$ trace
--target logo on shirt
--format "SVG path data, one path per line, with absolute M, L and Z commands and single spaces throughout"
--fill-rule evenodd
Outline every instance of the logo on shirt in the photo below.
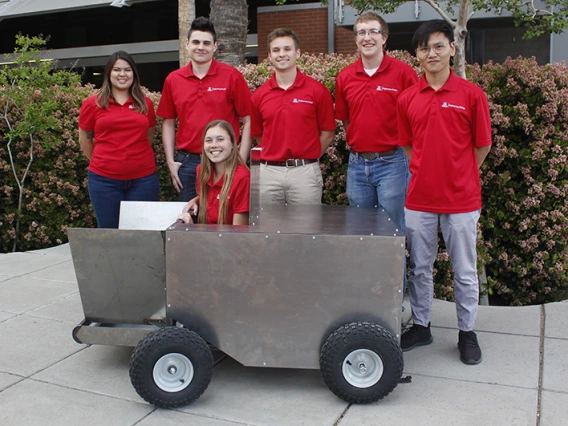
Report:
M 398 89 L 392 88 L 382 86 L 378 85 L 376 90 L 379 91 L 385 91 L 398 92 Z
M 453 108 L 460 109 L 465 111 L 466 109 L 465 107 L 457 105 L 452 104 L 444 101 L 442 104 L 442 108 Z
M 133 104 L 129 105 L 129 109 L 134 109 L 133 105 L 131 105 Z
M 314 104 L 314 102 L 309 100 L 306 100 L 295 98 L 293 99 L 293 103 L 301 103 Z
M 208 87 L 207 91 L 209 92 L 214 91 L 226 91 L 227 89 L 227 88 L 211 87 L 212 86 Z

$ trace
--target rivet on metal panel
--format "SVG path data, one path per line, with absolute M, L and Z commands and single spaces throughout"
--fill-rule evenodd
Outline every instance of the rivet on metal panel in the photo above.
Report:
M 361 236 L 360 238 L 361 242 L 363 239 Z
M 391 221 L 391 218 L 389 216 L 388 221 Z
M 399 334 L 396 334 L 396 335 L 397 340 L 400 336 Z
M 253 221 L 252 225 L 255 226 L 255 223 Z
M 187 228 L 184 230 L 188 231 L 190 229 Z
M 372 234 L 371 232 L 370 236 L 374 236 L 373 232 Z
M 219 237 L 222 237 L 222 234 L 219 234 Z
M 374 208 L 378 208 L 378 205 L 375 205 Z
M 358 204 L 356 207 L 360 207 Z
M 266 366 L 266 362 L 263 362 L 263 366 Z
M 280 234 L 280 231 L 278 229 L 277 233 Z
M 404 244 L 401 244 L 401 247 L 404 247 Z
M 168 304 L 167 307 L 170 308 L 171 306 L 171 304 Z
M 398 292 L 399 293 L 401 293 L 403 291 L 399 289 Z
M 168 242 L 169 241 L 172 239 L 168 238 Z
M 268 235 L 266 235 L 265 238 L 268 239 Z
M 399 232 L 399 230 L 397 229 L 394 230 L 397 232 Z
M 314 236 L 311 238 L 314 240 L 317 238 Z

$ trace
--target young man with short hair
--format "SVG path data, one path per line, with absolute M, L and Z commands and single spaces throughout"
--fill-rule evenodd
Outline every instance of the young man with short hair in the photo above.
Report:
M 467 364 L 478 364 L 483 359 L 474 328 L 478 308 L 479 290 L 476 262 L 476 232 L 482 202 L 479 169 L 490 149 L 491 141 L 491 125 L 488 102 L 484 92 L 477 86 L 455 75 L 451 68 L 451 60 L 455 53 L 454 33 L 452 28 L 442 20 L 424 22 L 415 32 L 412 43 L 424 72 L 420 82 L 403 93 L 398 100 L 398 120 L 400 144 L 410 160 L 411 178 L 405 207 L 408 245 L 410 256 L 409 294 L 414 325 L 401 336 L 401 347 L 404 352 L 418 346 L 431 344 L 433 340 L 430 330 L 430 323 L 433 293 L 433 266 L 438 250 L 438 230 L 440 226 L 454 270 L 454 291 L 459 332 L 458 343 L 461 361 Z
M 188 201 L 196 196 L 196 167 L 200 162 L 202 133 L 207 124 L 214 120 L 221 119 L 229 122 L 233 128 L 238 141 L 241 121 L 243 126 L 239 151 L 243 159 L 247 158 L 251 147 L 250 130 L 250 91 L 244 78 L 240 72 L 231 66 L 215 61 L 213 55 L 217 48 L 216 33 L 213 25 L 207 18 L 199 17 L 193 21 L 188 35 L 187 46 L 190 58 L 188 65 L 171 73 L 166 79 L 156 114 L 163 117 L 162 140 L 167 162 L 173 185 L 178 192 L 180 201 Z M 176 135 L 175 122 L 178 118 L 178 127 Z M 178 151 L 177 159 L 174 157 L 175 147 Z
M 252 96 L 252 135 L 263 149 L 261 153 L 260 178 L 260 203 L 265 204 L 282 204 L 286 203 L 315 204 L 321 203 L 323 181 L 319 161 L 320 156 L 325 153 L 335 136 L 335 123 L 332 98 L 329 91 L 324 85 L 305 75 L 297 68 L 296 62 L 300 55 L 299 40 L 295 32 L 289 29 L 279 28 L 270 33 L 268 37 L 268 57 L 275 70 L 270 80 L 257 89 Z
M 398 146 L 398 132 L 396 120 L 396 104 L 398 96 L 406 89 L 418 81 L 417 74 L 409 65 L 389 56 L 384 49 L 389 33 L 388 26 L 382 17 L 371 11 L 359 16 L 354 26 L 355 41 L 360 55 L 359 59 L 339 73 L 336 84 L 336 119 L 342 120 L 346 133 L 347 142 L 351 150 L 347 174 L 347 195 L 350 206 L 373 207 L 381 206 L 387 211 L 403 234 L 405 229 L 404 220 L 404 204 L 409 176 L 407 160 L 402 150 Z

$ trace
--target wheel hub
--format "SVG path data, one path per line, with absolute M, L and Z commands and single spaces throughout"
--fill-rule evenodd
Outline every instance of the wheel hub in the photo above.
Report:
M 192 363 L 188 357 L 182 354 L 176 353 L 172 353 L 162 356 L 155 364 L 153 370 L 153 378 L 156 385 L 162 390 L 166 392 L 178 392 L 186 388 L 192 381 L 194 374 L 194 368 Z
M 384 365 L 379 355 L 374 351 L 367 349 L 357 349 L 348 354 L 343 361 L 342 366 L 342 370 L 343 376 L 348 383 L 353 386 L 359 388 L 368 388 L 373 386 L 378 383 L 382 376 L 384 371 Z

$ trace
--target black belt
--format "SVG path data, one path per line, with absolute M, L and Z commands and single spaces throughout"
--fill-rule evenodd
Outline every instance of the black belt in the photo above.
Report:
M 319 161 L 317 160 L 319 159 L 288 159 L 284 161 L 261 161 L 261 164 L 272 166 L 291 167 L 296 167 L 314 163 Z
M 399 148 L 393 148 L 391 149 L 379 152 L 360 152 L 352 151 L 352 153 L 361 157 L 368 160 L 372 160 L 378 157 L 390 156 L 391 155 L 395 154 L 398 149 Z
M 182 150 L 178 150 L 178 154 L 180 154 L 185 155 L 190 157 L 192 156 L 196 156 L 200 157 L 202 155 L 199 153 L 193 153 L 186 151 Z

